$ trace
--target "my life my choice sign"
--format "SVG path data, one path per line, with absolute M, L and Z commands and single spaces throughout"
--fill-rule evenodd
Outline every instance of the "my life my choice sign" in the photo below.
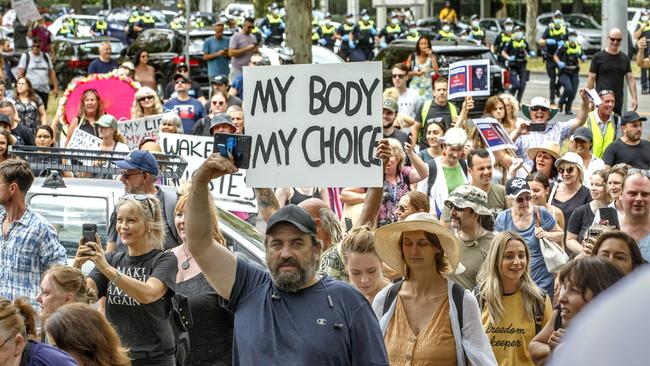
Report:
M 252 137 L 251 160 L 247 175 L 247 186 L 252 187 L 307 187 L 312 186 L 345 187 L 374 187 L 382 185 L 382 175 L 381 160 L 375 157 L 377 141 L 382 137 L 382 71 L 380 62 L 343 64 L 268 66 L 244 67 L 245 114 L 246 133 Z

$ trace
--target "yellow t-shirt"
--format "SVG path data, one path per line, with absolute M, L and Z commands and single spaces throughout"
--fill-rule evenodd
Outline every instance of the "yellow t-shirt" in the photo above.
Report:
M 493 352 L 500 366 L 521 366 L 534 365 L 530 357 L 528 349 L 528 345 L 535 335 L 535 321 L 525 311 L 521 292 L 518 291 L 514 294 L 502 297 L 502 303 L 504 307 L 504 315 L 500 322 L 496 323 L 489 321 L 489 316 L 487 308 L 483 303 L 482 316 L 482 323 L 492 347 Z M 549 297 L 546 297 L 545 302 L 543 324 L 546 324 L 552 315 L 552 308 Z

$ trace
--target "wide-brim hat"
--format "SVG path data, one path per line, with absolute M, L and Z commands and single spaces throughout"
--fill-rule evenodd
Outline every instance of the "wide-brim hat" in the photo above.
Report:
M 546 152 L 552 156 L 553 156 L 555 160 L 559 159 L 561 149 L 560 145 L 554 142 L 546 141 L 541 146 L 528 148 L 526 153 L 530 160 L 534 161 L 536 156 L 538 152 L 542 151 Z
M 460 245 L 456 236 L 446 228 L 432 215 L 428 213 L 417 213 L 409 216 L 403 221 L 389 224 L 376 230 L 374 237 L 375 248 L 377 253 L 382 261 L 401 276 L 405 276 L 405 263 L 400 242 L 403 233 L 413 231 L 424 231 L 436 235 L 438 238 L 445 256 L 446 256 L 454 272 L 459 265 L 460 249 Z
M 563 156 L 556 160 L 554 164 L 556 168 L 560 168 L 558 167 L 563 163 L 568 163 L 577 165 L 578 169 L 582 170 L 584 173 L 583 159 L 577 153 L 573 152 L 566 152 Z
M 454 190 L 445 201 L 445 205 L 452 205 L 459 208 L 471 208 L 476 214 L 488 216 L 492 217 L 492 213 L 487 206 L 487 194 L 479 188 L 471 185 L 461 185 Z
M 531 99 L 530 104 L 522 104 L 522 113 L 527 119 L 531 120 L 530 113 L 530 108 L 538 106 L 548 109 L 550 113 L 549 121 L 553 119 L 558 112 L 558 108 L 552 108 L 548 99 L 541 97 L 535 97 Z

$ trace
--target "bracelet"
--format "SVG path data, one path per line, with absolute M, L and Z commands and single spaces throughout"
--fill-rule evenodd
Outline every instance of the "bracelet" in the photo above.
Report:
M 112 282 L 114 284 L 116 284 L 116 281 L 120 279 L 122 277 L 122 273 L 118 270 L 116 270 L 116 276 L 111 280 L 109 281 Z

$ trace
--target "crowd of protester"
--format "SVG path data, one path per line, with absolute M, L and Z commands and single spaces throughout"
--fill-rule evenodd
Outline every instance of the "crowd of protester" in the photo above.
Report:
M 208 181 L 238 171 L 230 160 L 215 153 L 203 162 L 188 186 L 176 188 L 159 184 L 160 171 L 155 154 L 161 150 L 154 137 L 141 141 L 137 149 L 128 149 L 115 117 L 104 111 L 109 101 L 95 90 L 84 91 L 76 117 L 70 121 L 59 111 L 51 122 L 45 117 L 49 97 L 56 97 L 60 89 L 45 46 L 52 40 L 36 25 L 31 48 L 22 55 L 15 80 L 0 85 L 15 89 L 0 100 L 0 200 L 3 243 L 0 254 L 0 364 L 55 365 L 210 365 L 240 364 L 427 365 L 533 365 L 551 361 L 580 313 L 624 278 L 644 270 L 650 257 L 650 141 L 641 137 L 644 117 L 636 113 L 636 89 L 632 87 L 631 110 L 623 113 L 623 79 L 629 80 L 629 58 L 619 51 L 621 30 L 610 30 L 607 47 L 593 60 L 587 85 L 576 85 L 573 72 L 583 60 L 558 14 L 539 44 L 546 48 L 551 100 L 539 95 L 522 104 L 527 53 L 519 29 L 506 26 L 507 40 L 499 34 L 495 52 L 516 78 L 509 93 L 489 96 L 481 112 L 471 96 L 464 99 L 459 110 L 447 97 L 448 81 L 440 75 L 430 38 L 400 31 L 415 42 L 415 53 L 391 68 L 392 86 L 383 91 L 382 136 L 376 155 L 384 162 L 382 187 L 316 187 L 256 188 L 258 214 L 234 213 L 265 230 L 266 269 L 232 253 L 219 229 L 218 202 L 209 198 Z M 245 134 L 242 67 L 269 64 L 258 51 L 260 30 L 273 43 L 284 28 L 274 6 L 260 29 L 247 17 L 231 38 L 224 37 L 224 23 L 214 24 L 215 35 L 203 46 L 211 83 L 207 96 L 190 76 L 190 64 L 178 63 L 168 85 L 158 85 L 146 50 L 120 65 L 110 58 L 110 43 L 101 44 L 100 56 L 87 72 L 116 73 L 138 82 L 130 117 L 139 118 L 162 114 L 159 132 L 210 136 L 220 132 Z M 33 145 L 43 149 L 67 145 L 76 128 L 100 138 L 96 150 L 130 152 L 126 159 L 114 162 L 125 192 L 112 210 L 106 243 L 81 238 L 73 263 L 69 266 L 56 229 L 24 202 L 35 176 L 27 162 L 9 157 L 10 145 Z M 391 14 L 388 28 L 375 33 L 367 12 L 362 12 L 360 23 L 348 22 L 335 32 L 325 22 L 315 42 L 328 46 L 342 40 L 346 60 L 367 56 L 372 47 L 396 36 L 401 14 Z M 513 140 L 515 149 L 493 150 L 482 137 L 469 114 L 493 118 Z M 443 39 L 458 16 L 448 1 L 440 14 Z M 179 327 L 173 320 L 180 304 L 185 304 L 193 323 Z M 550 250 L 566 255 L 567 261 L 555 267 L 547 259 Z M 470 36 L 484 42 L 474 16 Z M 578 114 L 572 117 L 571 106 L 576 94 L 582 102 Z M 190 353 L 182 356 L 182 334 L 186 335 Z M 553 102 L 559 87 L 565 89 L 558 106 Z M 588 88 L 595 89 L 600 100 L 589 99 Z M 82 272 L 85 263 L 93 263 L 91 273 Z M 614 62 L 619 73 L 604 72 Z M 636 62 L 650 64 L 641 54 Z

